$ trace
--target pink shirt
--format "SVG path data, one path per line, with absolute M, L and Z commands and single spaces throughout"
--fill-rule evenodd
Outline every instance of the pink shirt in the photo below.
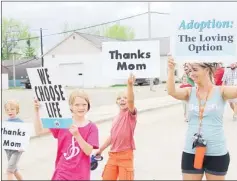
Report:
M 90 156 L 87 156 L 81 149 L 78 143 L 69 131 L 68 129 L 50 129 L 54 137 L 58 139 L 57 158 L 56 156 L 55 167 L 55 171 L 53 175 L 52 180 L 90 180 Z M 90 122 L 90 123 L 83 127 L 78 128 L 79 131 L 84 140 L 88 143 L 93 146 L 94 150 L 99 148 L 98 133 L 98 129 L 96 125 L 94 123 Z
M 136 126 L 137 118 L 137 110 L 135 109 L 134 113 L 132 113 L 127 109 L 123 111 L 120 111 L 119 115 L 118 115 L 114 118 L 112 127 L 111 132 L 111 152 L 119 152 L 129 150 L 134 150 L 135 148 L 134 135 L 134 131 Z

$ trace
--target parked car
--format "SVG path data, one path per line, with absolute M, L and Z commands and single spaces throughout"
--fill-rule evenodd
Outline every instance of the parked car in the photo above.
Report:
M 32 89 L 31 84 L 29 79 L 25 79 L 27 80 L 20 82 L 23 84 L 24 84 L 25 89 L 31 89 L 31 87 Z
M 140 86 L 143 85 L 149 85 L 150 83 L 150 79 L 141 78 L 137 78 L 139 79 L 136 79 L 135 84 Z M 155 78 L 154 80 L 153 78 L 153 83 L 154 85 L 158 85 L 160 82 L 159 78 Z

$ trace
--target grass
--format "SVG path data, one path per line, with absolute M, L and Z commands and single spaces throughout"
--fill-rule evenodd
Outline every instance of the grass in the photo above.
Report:
M 120 84 L 116 85 L 112 85 L 111 87 L 126 87 L 128 85 L 124 84 Z
M 9 90 L 24 90 L 26 88 L 20 87 L 9 87 L 8 91 Z

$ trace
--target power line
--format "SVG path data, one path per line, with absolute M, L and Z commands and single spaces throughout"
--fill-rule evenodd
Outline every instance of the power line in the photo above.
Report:
M 155 14 L 166 15 L 170 15 L 170 13 L 161 12 L 151 11 L 150 12 L 151 14 Z
M 25 39 L 11 40 L 13 41 L 17 41 L 33 39 L 43 37 L 56 35 L 66 33 L 73 32 L 77 31 L 91 28 L 99 26 L 108 24 L 123 20 L 129 19 L 139 16 L 146 14 L 148 14 L 148 12 L 144 12 L 146 13 L 142 13 L 131 16 L 128 17 L 115 20 L 103 23 L 90 26 L 78 29 L 67 31 L 62 32 L 58 33 L 50 34 L 42 36 L 42 35 L 37 37 L 33 37 Z M 18 64 L 14 65 L 17 66 L 36 60 L 43 59 L 43 57 L 46 55 L 44 54 L 43 53 L 40 57 L 31 59 L 24 62 L 22 62 Z M 149 12 L 151 13 L 160 14 L 169 15 L 169 13 L 153 12 Z M 4 66 L 5 68 L 12 67 L 12 65 L 7 65 L 9 66 Z
M 103 23 L 98 24 L 90 26 L 89 26 L 82 28 L 66 31 L 61 32 L 57 33 L 50 34 L 42 36 L 42 37 L 46 37 L 51 36 L 63 34 L 73 32 L 87 29 L 92 28 L 99 26 L 106 25 L 106 24 L 115 23 L 115 22 L 129 19 L 139 16 L 144 15 L 149 13 L 147 12 L 143 13 L 142 13 L 127 17 L 118 19 L 116 20 L 110 21 Z M 8 42 L 23 41 L 23 40 L 36 39 L 40 38 L 40 36 L 34 36 L 36 37 L 32 37 L 23 39 L 14 40 L 6 41 Z M 151 12 L 150 13 L 160 14 L 169 15 L 169 13 L 152 12 Z
M 112 23 L 119 21 L 133 18 L 139 16 L 146 14 L 148 13 L 146 12 L 144 13 L 143 13 L 135 15 L 128 17 L 115 20 L 106 22 L 104 23 L 97 24 L 95 25 L 89 26 L 82 28 L 72 30 L 60 32 L 59 33 L 55 33 L 42 36 L 44 37 L 56 35 L 67 33 L 78 31 L 87 29 L 95 27 L 104 25 Z M 24 40 L 33 39 L 40 38 L 40 36 L 34 36 L 36 37 L 31 37 L 27 39 L 24 39 L 12 40 L 9 42 L 16 41 L 20 41 Z
M 30 62 L 34 60 L 37 60 L 41 58 L 40 56 L 39 58 L 35 58 L 28 60 L 27 61 L 16 64 L 15 67 L 19 65 L 20 65 Z M 5 67 L 6 68 L 14 66 L 12 65 L 7 65 L 3 67 Z

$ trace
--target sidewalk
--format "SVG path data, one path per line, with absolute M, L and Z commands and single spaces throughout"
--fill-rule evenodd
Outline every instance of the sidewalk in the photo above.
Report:
M 155 109 L 162 108 L 174 105 L 181 103 L 181 101 L 175 99 L 170 96 L 163 96 L 165 97 L 152 98 L 141 100 L 139 100 L 135 101 L 135 105 L 138 111 L 138 114 L 142 112 L 150 111 Z M 118 113 L 118 106 L 115 104 L 111 105 L 107 105 L 98 107 L 91 108 L 87 115 L 87 118 L 95 123 L 99 124 L 104 122 L 112 120 L 114 116 Z M 39 137 L 34 134 L 33 134 L 32 137 L 32 138 Z M 32 125 L 32 130 L 33 128 L 33 123 Z

